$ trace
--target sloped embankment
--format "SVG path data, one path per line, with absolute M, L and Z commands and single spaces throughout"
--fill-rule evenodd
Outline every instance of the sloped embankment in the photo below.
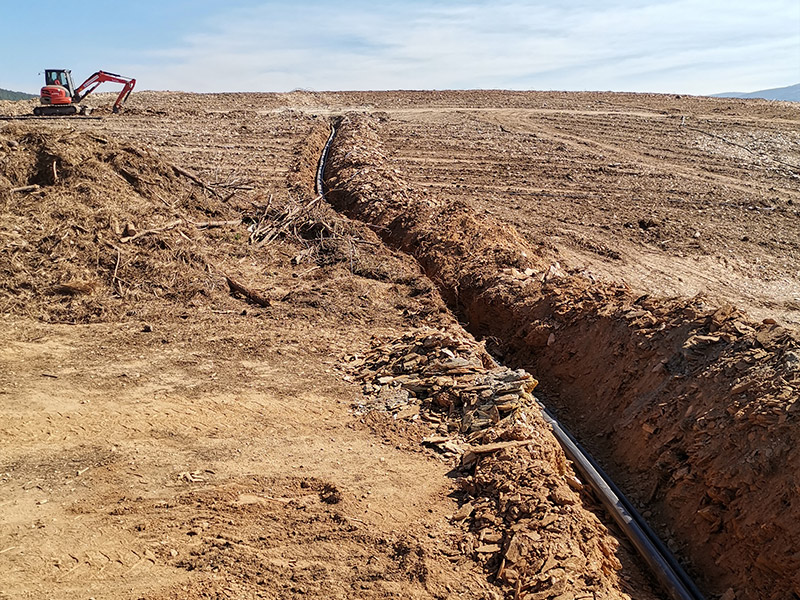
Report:
M 668 301 L 632 295 L 624 285 L 597 284 L 587 275 L 566 273 L 537 257 L 514 230 L 475 214 L 467 202 L 446 202 L 414 193 L 383 154 L 375 119 L 351 118 L 343 120 L 330 154 L 326 175 L 330 200 L 341 210 L 370 224 L 388 243 L 415 256 L 455 312 L 465 320 L 473 334 L 492 340 L 508 364 L 524 365 L 539 378 L 578 431 L 592 433 L 590 448 L 602 456 L 624 490 L 653 514 L 656 525 L 691 562 L 699 582 L 708 593 L 743 599 L 800 597 L 800 526 L 798 426 L 800 415 L 800 345 L 795 335 L 773 323 L 752 323 L 732 307 L 713 308 L 691 300 Z

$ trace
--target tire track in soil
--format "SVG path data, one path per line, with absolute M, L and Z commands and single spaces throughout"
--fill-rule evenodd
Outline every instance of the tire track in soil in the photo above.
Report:
M 518 120 L 509 115 L 495 113 L 489 118 L 484 117 L 481 120 L 508 128 L 511 132 L 527 134 L 535 133 L 547 139 L 564 144 L 578 151 L 582 151 L 588 148 L 608 152 L 615 158 L 622 158 L 643 168 L 652 169 L 654 165 L 663 173 L 680 176 L 706 184 L 713 183 L 749 194 L 764 195 L 771 186 L 766 182 L 760 182 L 749 185 L 742 185 L 741 180 L 697 168 L 688 168 L 676 161 L 643 154 L 626 149 L 618 145 L 607 142 L 602 142 L 595 138 L 571 134 L 557 131 L 531 119 L 527 119 L 528 127 L 520 128 Z M 778 192 L 800 199 L 800 190 L 788 188 L 777 188 Z

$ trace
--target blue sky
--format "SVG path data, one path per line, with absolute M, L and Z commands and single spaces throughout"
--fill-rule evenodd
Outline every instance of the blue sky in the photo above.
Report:
M 780 87 L 800 82 L 800 0 L 600 0 L 499 0 L 318 1 L 208 0 L 139 0 L 135 2 L 102 2 L 98 0 L 39 0 L 21 4 L 0 0 L 0 79 L 0 87 L 37 93 L 44 68 L 71 68 L 79 82 L 98 68 L 138 78 L 137 89 L 179 90 L 205 92 L 370 89 L 454 89 L 477 88 L 642 91 L 702 94 Z

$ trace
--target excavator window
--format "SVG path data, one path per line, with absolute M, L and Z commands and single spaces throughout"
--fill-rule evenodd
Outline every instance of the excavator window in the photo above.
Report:
M 66 85 L 66 81 L 62 81 L 62 76 L 61 72 L 57 71 L 49 71 L 47 74 L 47 85 Z

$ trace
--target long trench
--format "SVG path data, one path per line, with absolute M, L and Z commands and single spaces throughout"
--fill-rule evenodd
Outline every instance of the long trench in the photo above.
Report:
M 590 454 L 540 401 L 543 418 L 551 426 L 553 434 L 578 472 L 585 480 L 606 511 L 634 547 L 664 591 L 674 600 L 705 600 L 703 595 L 672 553 L 640 513 Z M 333 121 L 329 135 L 320 155 L 315 178 L 315 190 L 319 196 L 326 198 L 327 187 L 326 182 L 336 175 L 328 172 L 328 157 L 337 132 L 337 123 Z M 441 290 L 448 296 L 453 290 Z

